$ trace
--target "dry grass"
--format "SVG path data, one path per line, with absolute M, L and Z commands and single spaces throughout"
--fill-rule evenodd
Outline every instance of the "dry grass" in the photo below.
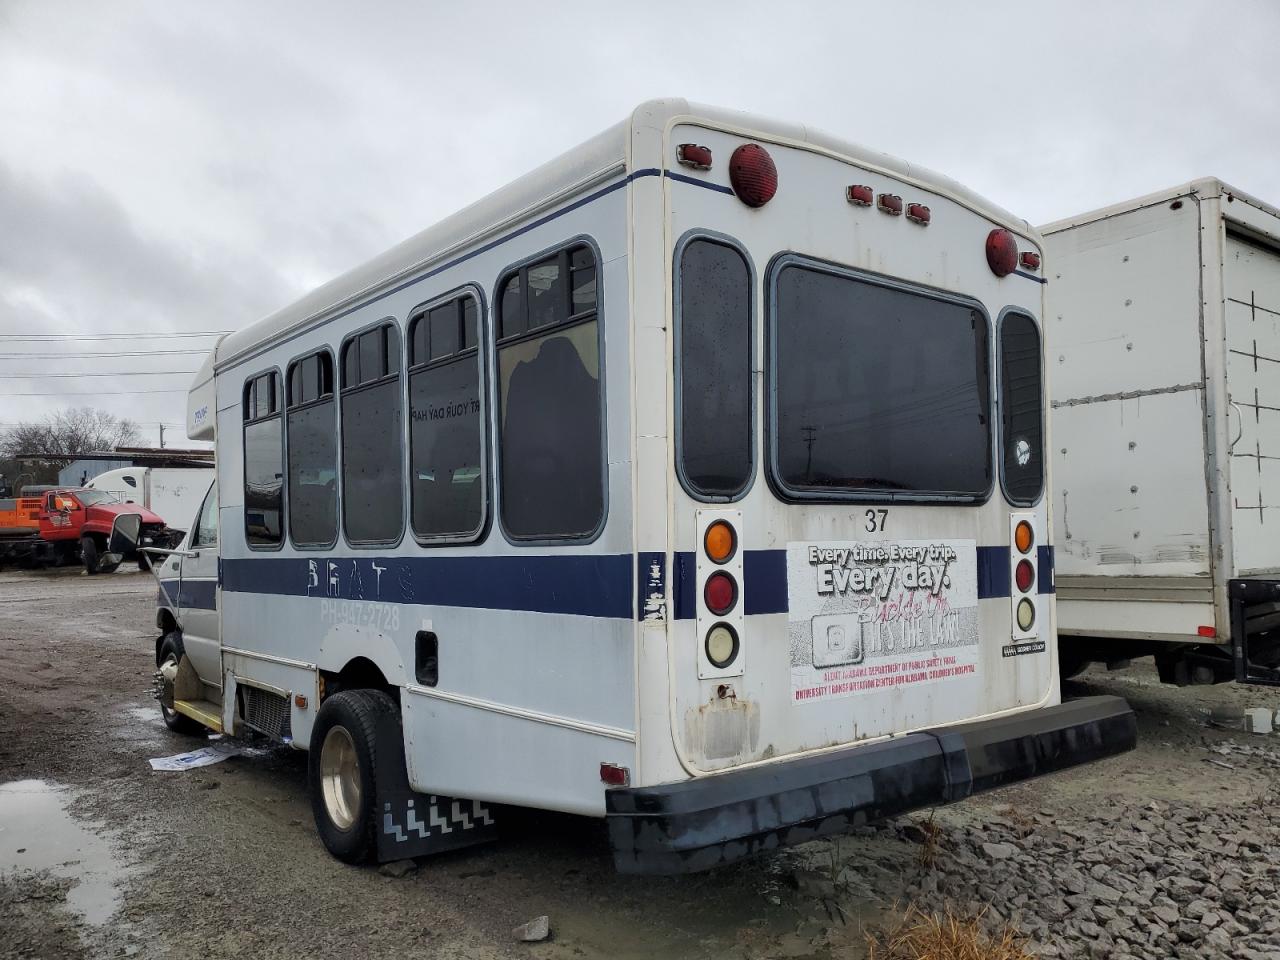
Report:
M 939 843 L 943 830 L 935 821 L 934 816 L 935 811 L 930 813 L 929 818 L 919 824 L 924 834 L 924 839 L 921 844 L 918 853 L 918 861 L 921 866 L 927 869 L 931 869 L 935 866 L 939 850 Z
M 1025 939 L 1013 928 L 1006 923 L 998 934 L 993 936 L 983 930 L 983 914 L 968 916 L 957 914 L 949 906 L 943 914 L 926 913 L 913 906 L 893 927 L 867 936 L 869 960 L 1036 960 L 1026 948 Z

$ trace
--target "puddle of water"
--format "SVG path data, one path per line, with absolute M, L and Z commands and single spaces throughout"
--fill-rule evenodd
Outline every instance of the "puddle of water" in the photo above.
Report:
M 73 817 L 74 794 L 65 788 L 40 780 L 24 780 L 0 784 L 0 875 L 29 871 L 48 871 L 54 875 L 75 881 L 67 895 L 67 906 L 89 924 L 100 925 L 108 920 L 120 906 L 121 896 L 118 885 L 129 869 L 119 863 L 119 854 L 106 839 L 90 831 Z

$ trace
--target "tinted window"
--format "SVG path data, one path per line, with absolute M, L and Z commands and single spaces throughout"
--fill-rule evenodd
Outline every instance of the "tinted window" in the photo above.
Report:
M 992 471 L 987 321 L 977 308 L 817 269 L 786 264 L 776 276 L 773 326 L 774 437 L 777 479 L 787 490 L 821 494 L 870 493 L 893 499 L 895 495 L 930 493 L 982 498 L 990 488 Z
M 751 404 L 751 278 L 743 255 L 730 246 L 707 240 L 695 240 L 684 246 L 679 266 L 678 334 L 679 338 L 680 415 L 678 457 L 684 481 L 693 493 L 710 497 L 731 497 L 742 492 L 751 478 L 752 466 Z
M 516 539 L 580 538 L 594 533 L 604 516 L 604 450 L 595 257 L 589 247 L 579 246 L 523 268 L 501 283 L 498 354 L 502 515 L 507 534 Z M 570 297 L 570 280 L 576 283 L 574 296 Z
M 290 368 L 287 404 L 288 494 L 289 529 L 291 540 L 298 545 L 329 545 L 336 541 L 337 533 L 337 429 L 333 384 L 332 357 L 327 353 L 318 353 L 294 363 Z
M 198 518 L 196 529 L 192 535 L 192 546 L 207 546 L 216 545 L 218 541 L 218 508 L 216 480 L 211 486 L 202 504 Z
M 399 539 L 402 527 L 402 401 L 399 372 L 399 340 L 394 324 L 387 324 L 347 341 L 343 346 L 341 419 L 343 487 L 342 508 L 345 533 L 352 542 L 388 543 Z
M 279 375 L 274 371 L 255 378 L 246 385 L 244 408 L 244 517 L 246 538 L 249 544 L 261 546 L 276 545 L 282 542 L 281 516 L 283 508 L 283 467 L 282 428 L 279 397 Z
M 1000 337 L 1003 468 L 1004 485 L 1009 501 L 1029 505 L 1039 499 L 1043 486 L 1043 455 L 1042 362 L 1039 330 L 1032 318 L 1011 312 L 1001 322 Z
M 411 321 L 410 394 L 410 477 L 411 521 L 414 532 L 422 537 L 475 535 L 483 525 L 484 513 L 482 462 L 483 410 L 475 299 L 468 295 L 419 313 Z

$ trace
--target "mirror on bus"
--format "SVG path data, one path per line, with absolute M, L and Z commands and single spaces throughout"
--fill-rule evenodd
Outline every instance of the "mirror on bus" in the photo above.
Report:
M 141 532 L 141 516 L 137 514 L 123 514 L 116 517 L 113 525 L 108 552 L 121 555 L 132 553 L 137 548 Z

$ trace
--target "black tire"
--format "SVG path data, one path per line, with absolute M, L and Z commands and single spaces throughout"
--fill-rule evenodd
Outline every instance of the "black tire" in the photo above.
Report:
M 369 861 L 376 851 L 377 810 L 376 805 L 379 764 L 403 762 L 403 755 L 379 758 L 377 748 L 377 730 L 381 724 L 389 721 L 399 724 L 396 704 L 387 693 L 377 690 L 362 690 L 340 691 L 323 701 L 312 730 L 308 762 L 308 782 L 314 818 L 321 840 L 332 855 L 346 863 L 361 863 Z M 322 756 L 329 733 L 338 728 L 345 730 L 354 749 L 359 787 L 359 798 L 351 813 L 350 823 L 345 826 L 334 821 L 326 801 Z
M 81 558 L 87 574 L 91 576 L 97 574 L 100 570 L 98 545 L 92 536 L 83 536 L 81 540 Z
M 201 735 L 207 733 L 206 728 L 195 720 L 168 707 L 163 699 L 159 701 L 163 721 L 170 730 L 185 735 Z M 168 659 L 176 663 L 181 659 L 183 652 L 181 633 L 175 630 L 165 634 L 159 648 L 156 665 L 158 670 Z

